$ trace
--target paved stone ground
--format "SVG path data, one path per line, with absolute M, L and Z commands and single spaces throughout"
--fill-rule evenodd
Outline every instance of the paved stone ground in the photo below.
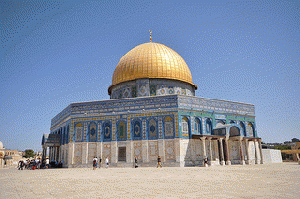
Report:
M 0 198 L 300 198 L 300 166 L 296 163 L 278 163 L 276 164 L 238 166 L 218 166 L 205 168 L 201 167 L 187 168 L 164 168 L 160 169 L 152 168 L 139 168 L 135 169 L 131 168 L 113 168 L 105 169 L 103 168 L 95 170 L 89 169 L 63 169 L 29 170 L 19 171 L 15 169 L 0 169 Z

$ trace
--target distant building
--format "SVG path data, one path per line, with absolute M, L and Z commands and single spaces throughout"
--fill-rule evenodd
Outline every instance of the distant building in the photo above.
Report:
M 22 156 L 21 156 L 19 151 L 17 150 L 13 150 L 5 149 L 3 146 L 3 144 L 0 140 L 0 168 L 7 166 L 17 165 L 19 160 L 22 159 Z
M 45 134 L 42 139 L 43 155 L 45 159 L 49 147 L 49 160 L 64 161 L 64 167 L 81 167 L 90 166 L 94 157 L 109 158 L 112 166 L 131 167 L 136 156 L 141 166 L 154 166 L 157 162 L 157 156 L 161 157 L 162 163 L 166 166 L 178 166 L 178 167 L 203 165 L 204 158 L 208 156 L 209 164 L 213 165 L 248 164 L 263 163 L 261 145 L 261 140 L 257 134 L 255 116 L 255 107 L 251 104 L 214 99 L 195 97 L 196 86 L 192 80 L 192 75 L 187 65 L 181 56 L 165 45 L 150 42 L 142 44 L 134 48 L 121 58 L 114 72 L 112 79 L 112 84 L 108 89 L 110 100 L 87 102 L 72 103 L 51 120 L 50 134 Z

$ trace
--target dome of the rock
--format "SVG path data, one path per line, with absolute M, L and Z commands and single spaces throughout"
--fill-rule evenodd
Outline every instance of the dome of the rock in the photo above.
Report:
M 145 78 L 154 79 L 167 79 L 178 80 L 190 84 L 194 86 L 191 73 L 185 61 L 180 55 L 170 48 L 162 44 L 149 42 L 139 45 L 134 48 L 121 58 L 113 74 L 112 82 L 112 86 L 125 82 L 133 80 Z

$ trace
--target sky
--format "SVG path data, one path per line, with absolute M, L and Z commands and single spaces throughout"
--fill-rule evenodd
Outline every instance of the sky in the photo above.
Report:
M 152 41 L 163 44 L 173 49 L 185 60 L 191 71 L 194 84 L 199 85 L 195 96 L 213 99 L 221 99 L 255 104 L 256 113 L 256 128 L 259 136 L 266 142 L 281 142 L 288 141 L 295 137 L 300 139 L 300 53 L 299 49 L 300 39 L 300 0 L 251 0 L 245 1 L 229 0 L 175 1 L 117 0 L 69 0 L 28 0 L 0 0 L 1 15 L 0 34 L 0 139 L 6 148 L 18 150 L 32 149 L 41 150 L 42 135 L 50 132 L 51 119 L 71 103 L 78 102 L 103 100 L 110 99 L 107 90 L 111 83 L 114 70 L 122 56 L 139 44 L 149 42 L 149 30 L 152 29 Z

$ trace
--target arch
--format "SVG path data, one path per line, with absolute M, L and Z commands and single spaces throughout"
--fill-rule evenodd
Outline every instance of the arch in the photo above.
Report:
M 201 126 L 202 123 L 200 119 L 196 117 L 195 120 L 195 125 L 194 130 L 195 134 L 201 134 L 202 135 L 203 134 L 202 129 L 202 124 Z
M 126 131 L 126 126 L 125 122 L 121 120 L 120 122 L 119 120 L 117 127 L 118 125 L 117 132 L 117 136 L 118 140 L 126 140 L 126 134 L 127 136 Z
M 158 137 L 158 133 L 157 128 L 158 130 L 157 125 L 157 121 L 155 119 L 151 118 L 148 123 L 148 138 L 151 139 L 157 139 Z
M 212 123 L 209 117 L 208 119 L 207 117 L 206 122 L 206 126 L 205 124 L 206 128 L 206 134 L 207 134 L 211 135 L 212 133 Z
M 255 137 L 255 132 L 254 125 L 250 122 L 248 122 L 248 126 L 247 133 L 249 136 L 250 137 Z
M 216 128 L 217 127 L 218 127 L 226 124 L 227 123 L 223 120 L 217 120 Z
M 75 142 L 79 142 L 82 141 L 83 137 L 83 125 L 81 123 L 77 123 L 75 126 Z
M 182 120 L 182 132 L 184 133 L 188 133 L 189 131 L 189 124 L 188 126 L 189 122 L 190 121 L 186 118 L 188 117 L 183 117 Z
M 97 140 L 97 124 L 95 122 L 91 122 L 89 125 L 88 137 L 88 141 L 91 142 L 96 142 Z
M 141 130 L 142 132 L 141 123 L 140 121 L 136 119 L 136 121 L 135 119 L 132 123 L 132 131 L 133 139 L 140 139 L 142 138 L 142 134 Z
M 111 123 L 110 121 L 107 121 L 103 123 L 102 133 L 103 137 L 103 140 L 106 141 L 111 141 L 111 139 L 112 135 L 111 137 L 112 132 Z
M 165 116 L 164 123 L 164 134 L 166 138 L 174 138 L 174 121 L 172 117 L 168 116 L 166 118 Z
M 247 136 L 246 129 L 244 123 L 245 122 L 240 121 L 240 125 L 241 131 L 244 137 L 245 136 L 246 137 Z
M 232 120 L 231 119 L 230 124 L 235 124 L 235 122 L 236 121 Z
M 230 126 L 229 136 L 232 137 L 236 136 L 240 136 L 240 129 L 238 127 L 234 126 L 232 126 L 231 128 Z

